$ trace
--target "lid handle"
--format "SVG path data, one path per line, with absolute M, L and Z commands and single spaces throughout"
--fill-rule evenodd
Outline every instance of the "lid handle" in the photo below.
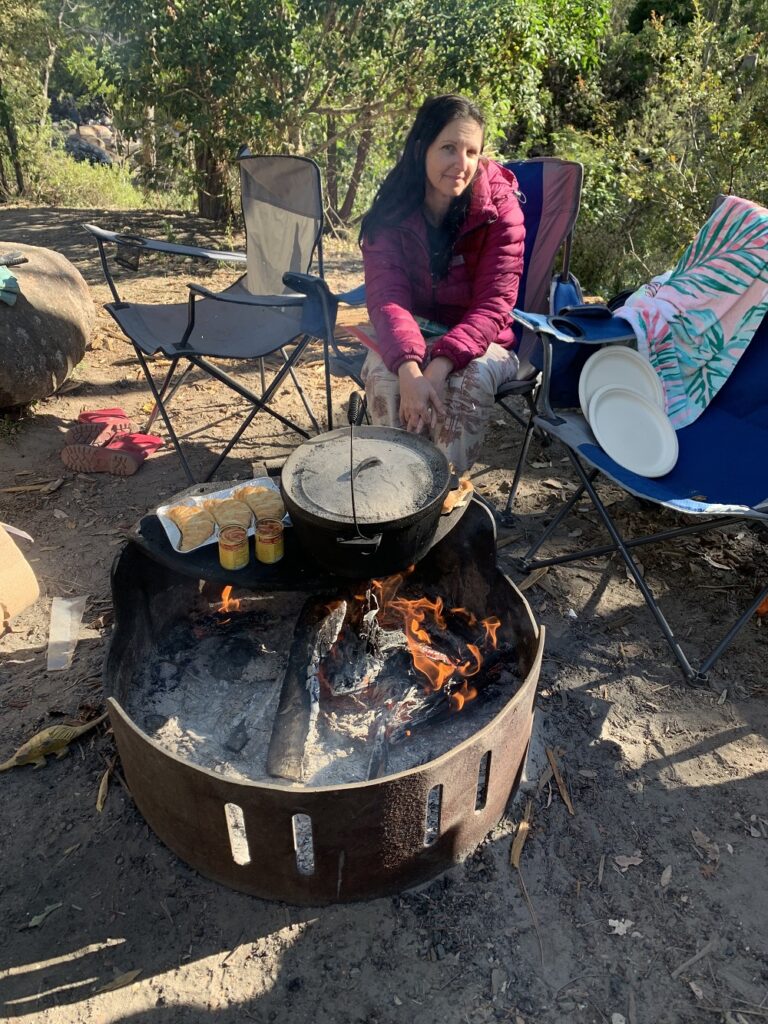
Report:
M 366 414 L 366 401 L 357 391 L 353 391 L 350 395 L 348 405 L 348 422 L 350 426 L 360 426 Z
M 374 554 L 379 548 L 382 538 L 382 533 L 379 533 L 370 538 L 359 536 L 350 538 L 336 537 L 336 545 L 343 548 L 353 548 L 357 554 L 364 555 Z

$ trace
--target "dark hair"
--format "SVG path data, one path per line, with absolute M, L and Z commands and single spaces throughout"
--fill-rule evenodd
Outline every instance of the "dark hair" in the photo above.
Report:
M 423 205 L 426 193 L 425 155 L 427 150 L 448 123 L 457 119 L 472 119 L 484 130 L 485 120 L 480 108 L 470 100 L 459 95 L 447 94 L 429 98 L 423 103 L 406 138 L 402 154 L 379 188 L 371 207 L 362 219 L 359 240 L 372 240 L 381 228 L 395 226 Z M 471 200 L 471 184 L 461 195 L 452 201 L 446 220 L 451 245 L 465 217 Z

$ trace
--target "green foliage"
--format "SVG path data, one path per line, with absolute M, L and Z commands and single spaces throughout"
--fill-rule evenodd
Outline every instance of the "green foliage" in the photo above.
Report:
M 177 193 L 153 193 L 140 189 L 133 183 L 127 165 L 116 164 L 111 167 L 75 161 L 62 151 L 48 148 L 41 152 L 29 181 L 28 198 L 40 204 L 75 208 L 136 209 L 191 209 L 190 199 Z
M 719 192 L 739 194 L 763 204 L 768 203 L 768 78 L 764 67 L 748 58 L 761 52 L 761 37 L 746 27 L 735 3 L 728 19 L 718 22 L 705 17 L 696 3 L 689 23 L 677 24 L 652 18 L 637 36 L 619 38 L 611 63 L 616 71 L 616 54 L 637 54 L 637 59 L 626 64 L 625 81 L 631 83 L 626 92 L 611 78 L 611 97 L 603 109 L 595 113 L 591 132 L 563 132 L 552 140 L 558 152 L 583 159 L 586 169 L 585 197 L 580 220 L 576 270 L 589 290 L 604 293 L 642 281 L 670 267 L 707 217 L 712 201 Z

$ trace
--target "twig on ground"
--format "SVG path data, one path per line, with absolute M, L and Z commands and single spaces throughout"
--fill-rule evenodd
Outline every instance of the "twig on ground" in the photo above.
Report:
M 713 936 L 698 952 L 680 965 L 671 973 L 671 978 L 676 979 L 688 968 L 696 963 L 715 950 L 719 944 L 719 940 L 717 936 Z
M 566 787 L 558 766 L 554 752 L 551 748 L 546 748 L 546 756 L 551 766 L 556 783 L 562 799 L 570 814 L 574 817 L 575 813 L 571 798 Z

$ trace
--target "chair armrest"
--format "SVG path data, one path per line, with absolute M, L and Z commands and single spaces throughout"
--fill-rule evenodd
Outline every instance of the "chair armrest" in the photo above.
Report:
M 307 296 L 313 295 L 318 297 L 323 294 L 328 300 L 333 297 L 327 284 L 324 279 L 316 275 L 307 274 L 293 271 L 289 271 L 284 273 L 282 278 L 283 284 L 297 292 Z
M 196 283 L 188 283 L 187 287 L 190 292 L 190 298 L 197 295 L 213 300 L 237 304 L 262 307 L 269 306 L 275 307 L 300 306 L 304 304 L 306 298 L 302 295 L 253 295 L 242 290 L 235 294 L 231 294 L 226 291 L 222 292 L 216 292 Z
M 552 408 L 550 395 L 553 367 L 553 342 L 569 344 L 599 346 L 610 344 L 623 344 L 637 340 L 631 325 L 624 319 L 605 312 L 605 307 L 597 307 L 596 311 L 585 313 L 581 307 L 574 307 L 574 311 L 566 315 L 553 316 L 531 313 L 517 309 L 511 311 L 512 318 L 537 334 L 542 344 L 543 361 L 540 386 L 536 398 L 537 412 L 544 418 L 557 423 L 558 418 Z
M 108 231 L 91 224 L 84 224 L 85 229 L 95 237 L 101 243 L 106 242 L 159 253 L 242 264 L 246 264 L 246 254 L 232 251 L 218 250 L 199 247 L 175 244 L 128 233 L 119 233 Z
M 366 295 L 365 284 L 363 283 L 351 290 L 337 295 L 337 299 L 347 305 L 356 306 L 365 305 L 366 299 Z

